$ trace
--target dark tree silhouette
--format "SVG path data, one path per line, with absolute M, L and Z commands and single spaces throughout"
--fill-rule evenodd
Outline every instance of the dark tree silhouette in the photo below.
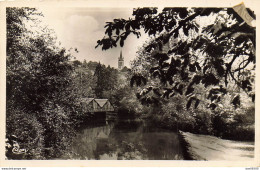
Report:
M 159 87 L 161 88 L 150 86 L 144 89 L 146 93 L 141 93 L 137 95 L 141 100 L 150 103 L 158 102 L 155 98 L 151 98 L 146 94 L 156 91 L 159 97 L 168 98 L 176 94 L 185 95 L 187 98 L 187 109 L 194 103 L 194 108 L 198 106 L 201 100 L 195 89 L 198 84 L 202 84 L 208 91 L 207 97 L 210 101 L 209 107 L 213 109 L 217 107 L 216 103 L 221 100 L 221 96 L 228 94 L 226 89 L 229 84 L 234 84 L 245 91 L 254 101 L 254 81 L 255 59 L 255 33 L 256 29 L 244 22 L 242 18 L 231 8 L 195 8 L 191 9 L 183 8 L 164 8 L 160 14 L 156 8 L 138 8 L 133 10 L 133 18 L 126 19 L 116 19 L 112 22 L 107 22 L 105 26 L 105 36 L 102 40 L 98 40 L 96 47 L 101 46 L 103 51 L 115 47 L 119 43 L 121 47 L 124 46 L 124 42 L 130 34 L 135 34 L 138 39 L 141 35 L 140 30 L 143 29 L 148 35 L 154 38 L 144 49 L 158 63 L 150 69 L 150 77 L 158 78 L 163 86 Z M 139 73 L 134 75 L 131 80 L 131 85 L 145 85 L 147 81 L 147 77 Z M 213 15 L 217 18 L 213 24 L 204 25 L 198 25 L 197 19 L 212 18 Z M 235 107 L 240 104 L 238 94 L 232 101 Z M 249 9 L 247 9 L 251 16 L 255 18 L 254 13 Z

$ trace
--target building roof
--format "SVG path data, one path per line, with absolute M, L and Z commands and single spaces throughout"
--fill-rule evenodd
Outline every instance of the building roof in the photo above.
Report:
M 101 106 L 99 107 L 103 107 L 108 100 L 109 99 L 95 99 L 95 101 Z
M 86 102 L 84 103 L 89 104 L 92 100 L 93 102 L 94 98 L 83 98 L 82 97 L 81 102 Z
M 82 98 L 81 101 L 82 107 L 83 105 L 85 109 L 86 108 L 88 112 L 99 112 L 114 111 L 114 108 L 112 104 L 110 103 L 108 99 L 103 99 L 87 98 Z M 109 107 L 104 107 L 106 103 L 107 103 L 109 102 Z M 84 103 L 86 104 L 83 104 Z
M 102 107 L 110 100 L 106 99 L 102 99 L 88 98 L 83 98 L 82 97 L 81 102 L 87 103 L 85 104 L 88 104 L 94 100 L 96 102 L 97 102 L 100 107 Z

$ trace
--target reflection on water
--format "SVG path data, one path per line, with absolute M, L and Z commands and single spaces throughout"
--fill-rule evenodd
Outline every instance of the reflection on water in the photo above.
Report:
M 143 123 L 139 122 L 118 122 L 120 123 L 106 125 L 98 127 L 90 128 L 86 128 L 79 132 L 72 145 L 69 154 L 65 157 L 68 159 L 81 159 L 116 160 L 160 160 L 164 159 L 169 160 L 179 160 L 183 159 L 182 152 L 178 138 L 177 133 L 172 132 L 156 128 L 152 128 L 147 126 Z

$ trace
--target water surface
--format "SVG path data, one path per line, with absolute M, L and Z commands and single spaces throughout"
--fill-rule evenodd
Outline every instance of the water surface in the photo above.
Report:
M 71 147 L 70 146 L 69 157 L 71 159 L 81 159 L 86 160 L 90 159 L 101 160 L 183 160 L 182 150 L 179 141 L 177 133 L 153 127 L 141 122 L 127 121 L 120 121 L 122 122 L 113 123 L 96 127 L 90 127 L 80 130 L 73 143 Z

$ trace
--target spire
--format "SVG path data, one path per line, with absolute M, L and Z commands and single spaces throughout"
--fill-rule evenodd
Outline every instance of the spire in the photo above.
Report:
M 124 59 L 122 55 L 122 49 L 120 52 L 120 55 L 118 59 L 118 69 L 120 69 L 121 70 L 124 66 Z
M 119 60 L 123 60 L 122 51 L 121 49 L 120 54 Z

